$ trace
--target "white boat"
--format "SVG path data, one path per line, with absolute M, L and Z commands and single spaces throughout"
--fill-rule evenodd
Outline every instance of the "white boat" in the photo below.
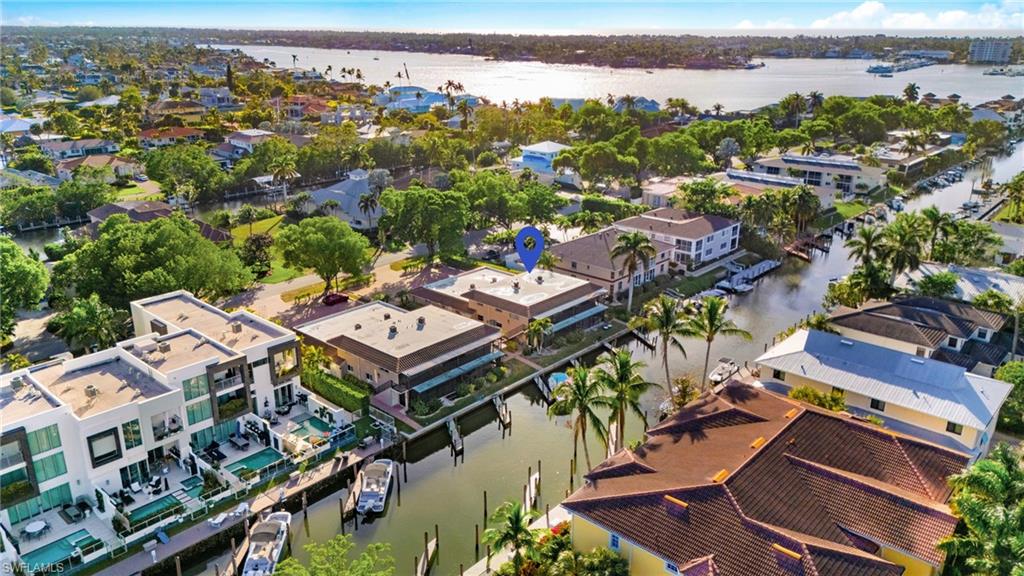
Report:
M 243 576 L 270 576 L 274 572 L 276 565 L 281 558 L 287 540 L 291 514 L 287 512 L 274 512 L 254 525 L 250 531 L 249 538 L 250 542 L 248 554 L 243 569 Z
M 977 201 L 967 201 L 962 204 L 962 208 L 965 210 L 974 211 L 980 209 L 981 203 Z
M 738 372 L 739 368 L 731 358 L 725 357 L 719 359 L 719 364 L 707 375 L 711 383 L 718 384 L 726 381 L 732 376 Z
M 357 513 L 366 514 L 370 512 L 379 513 L 383 512 L 386 503 L 393 470 L 393 462 L 388 459 L 381 459 L 367 466 L 362 472 L 363 476 L 362 486 L 357 506 Z
M 732 288 L 735 292 L 740 294 L 749 292 L 753 290 L 754 286 L 748 283 L 741 283 L 733 286 Z

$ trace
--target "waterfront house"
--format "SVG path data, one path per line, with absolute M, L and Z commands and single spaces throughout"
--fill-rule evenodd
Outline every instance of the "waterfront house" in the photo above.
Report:
M 184 122 L 198 122 L 206 111 L 206 107 L 198 102 L 191 100 L 164 99 L 149 105 L 146 109 L 146 119 L 150 122 L 158 122 L 168 116 L 173 116 L 181 118 Z
M 228 134 L 225 138 L 225 142 L 235 147 L 243 149 L 248 153 L 252 153 L 255 147 L 275 136 L 273 132 L 260 129 L 245 129 Z
M 840 307 L 831 313 L 830 324 L 841 335 L 849 339 L 871 343 L 908 353 L 958 365 L 976 374 L 992 376 L 996 368 L 1010 359 L 1009 338 L 1003 338 L 1000 333 L 1010 320 L 1007 316 L 978 308 L 970 304 L 922 296 L 897 297 L 891 302 L 871 301 L 855 309 Z
M 806 184 L 827 189 L 844 195 L 853 194 L 868 194 L 886 184 L 885 168 L 865 165 L 855 161 L 852 157 L 840 155 L 823 155 L 815 156 L 791 154 L 787 153 L 780 156 L 756 160 L 751 171 L 773 175 L 786 176 L 801 180 Z
M 670 206 L 672 198 L 676 197 L 680 186 L 702 178 L 710 178 L 728 187 L 734 195 L 725 200 L 732 204 L 738 204 L 747 196 L 759 196 L 769 190 L 789 189 L 804 184 L 803 180 L 794 177 L 733 169 L 729 169 L 699 178 L 690 177 L 652 178 L 642 186 L 641 202 L 654 208 Z M 822 212 L 834 207 L 835 190 L 820 186 L 809 186 L 819 199 Z
M 174 145 L 182 143 L 194 143 L 199 141 L 205 136 L 205 132 L 196 128 L 186 127 L 165 127 L 161 128 L 153 128 L 141 131 L 138 135 L 138 139 L 141 146 L 146 149 L 150 149 Z
M 11 168 L 4 168 L 0 173 L 0 190 L 18 187 L 23 185 L 44 186 L 55 188 L 60 185 L 61 179 L 33 170 L 19 170 Z
M 995 269 L 970 268 L 957 265 L 932 262 L 923 262 L 917 269 L 903 272 L 896 277 L 893 286 L 897 289 L 913 292 L 921 279 L 938 273 L 947 272 L 955 274 L 957 278 L 956 286 L 949 298 L 970 303 L 979 295 L 989 290 L 999 292 L 1011 298 L 1014 303 L 1024 300 L 1024 278 Z
M 625 233 L 615 228 L 609 228 L 580 237 L 573 240 L 553 245 L 549 250 L 558 260 L 554 269 L 563 274 L 588 281 L 606 290 L 610 299 L 624 297 L 631 281 L 635 287 L 654 281 L 655 277 L 668 274 L 674 246 L 666 242 L 653 239 L 656 254 L 647 267 L 642 266 L 630 279 L 625 266 L 625 256 L 612 259 L 611 254 L 620 236 Z
M 634 110 L 640 112 L 655 113 L 660 111 L 660 105 L 656 100 L 647 98 L 642 96 L 632 97 L 631 101 L 624 97 L 619 98 L 612 107 L 613 111 L 620 113 L 630 110 Z
M 82 166 L 99 169 L 109 169 L 110 173 L 105 180 L 110 184 L 119 179 L 129 179 L 144 172 L 143 165 L 133 159 L 107 154 L 94 154 L 96 155 L 83 156 L 59 161 L 55 167 L 58 178 L 63 181 L 71 180 L 78 169 Z
M 989 221 L 988 224 L 992 229 L 1002 240 L 1002 244 L 996 256 L 996 264 L 1003 265 L 1008 264 L 1024 255 L 1024 226 L 1009 222 Z
M 414 401 L 441 397 L 453 393 L 458 383 L 469 380 L 489 369 L 503 353 L 495 347 L 502 333 L 498 328 L 431 305 L 410 311 L 381 301 L 354 306 L 339 313 L 296 327 L 306 342 L 321 348 L 332 360 L 331 371 L 337 376 L 347 375 L 369 383 L 384 404 L 408 410 Z
M 380 219 L 383 214 L 382 208 L 378 205 L 374 206 L 372 210 L 365 212 L 360 208 L 360 200 L 365 195 L 371 194 L 369 183 L 369 172 L 361 168 L 348 172 L 343 180 L 329 186 L 310 192 L 310 201 L 317 209 L 330 199 L 338 203 L 338 207 L 329 211 L 328 214 L 336 216 L 350 225 L 353 229 L 362 230 L 371 230 Z
M 87 214 L 90 220 L 89 224 L 71 231 L 75 236 L 94 238 L 98 235 L 100 225 L 109 217 L 116 214 L 124 214 L 133 222 L 146 222 L 159 218 L 170 216 L 174 211 L 173 206 L 161 201 L 121 201 L 113 203 L 109 203 L 90 210 Z M 232 238 L 230 232 L 214 227 L 199 219 L 189 218 L 197 226 L 201 234 L 209 240 L 219 243 L 229 242 Z
M 924 148 L 910 153 L 905 148 L 906 137 L 916 135 L 916 131 L 910 130 L 897 130 L 888 132 L 887 137 L 887 143 L 873 149 L 870 154 L 885 167 L 895 170 L 913 180 L 921 175 L 929 158 L 943 156 L 959 149 L 963 139 L 951 133 L 945 132 L 935 133 L 932 141 L 926 142 Z M 955 139 L 960 144 L 954 144 Z
M 572 147 L 557 142 L 545 141 L 520 148 L 522 155 L 508 160 L 509 169 L 515 174 L 527 169 L 536 174 L 539 180 L 548 184 L 556 183 L 574 187 L 582 190 L 582 181 L 576 173 L 570 169 L 564 169 L 556 170 L 553 166 L 554 159 L 562 152 Z
M 604 289 L 586 280 L 538 268 L 529 273 L 511 273 L 488 268 L 478 268 L 412 289 L 412 295 L 422 302 L 435 305 L 501 329 L 504 337 L 513 339 L 523 337 L 530 321 L 548 317 L 552 322 L 548 335 L 568 330 L 585 329 L 603 322 L 603 314 L 607 307 L 598 302 L 606 293 Z
M 756 360 L 762 384 L 769 389 L 785 393 L 796 387 L 807 386 L 825 394 L 837 392 L 843 395 L 848 411 L 863 416 L 877 416 L 883 420 L 887 428 L 979 457 L 987 452 L 996 424 L 999 411 L 1013 386 L 1009 384 L 969 372 L 960 366 L 817 330 L 800 330 L 770 349 Z
M 716 392 L 707 393 L 648 431 L 640 447 L 619 451 L 586 474 L 586 483 L 561 504 L 571 512 L 572 547 L 581 552 L 606 547 L 628 561 L 630 575 L 725 576 L 775 575 L 936 576 L 946 560 L 934 542 L 952 534 L 959 520 L 947 504 L 951 493 L 947 480 L 970 463 L 967 455 L 878 427 L 849 416 L 798 403 L 759 388 L 733 381 Z
M 87 138 L 89 139 L 44 142 L 40 144 L 40 149 L 55 162 L 68 159 L 78 158 L 95 154 L 112 154 L 120 151 L 120 146 L 114 141 L 96 138 Z
M 24 117 L 17 114 L 6 114 L 0 113 L 0 134 L 10 134 L 13 136 L 18 137 L 30 134 L 31 126 L 38 125 L 42 126 L 47 119 L 42 118 Z
M 725 257 L 739 249 L 740 224 L 730 219 L 715 215 L 696 214 L 674 208 L 658 208 L 639 215 L 621 220 L 612 225 L 617 229 L 623 231 L 639 231 L 653 240 L 673 245 L 672 261 L 691 270 Z

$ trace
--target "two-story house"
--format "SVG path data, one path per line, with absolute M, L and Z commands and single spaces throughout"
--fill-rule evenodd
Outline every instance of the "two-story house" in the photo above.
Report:
M 528 169 L 539 177 L 541 181 L 548 183 L 559 183 L 581 188 L 582 182 L 577 174 L 570 169 L 556 169 L 553 165 L 553 161 L 560 153 L 571 148 L 571 146 L 551 141 L 545 141 L 520 148 L 521 155 L 508 160 L 509 169 L 514 172 Z
M 658 208 L 642 214 L 613 223 L 614 228 L 623 231 L 638 231 L 653 239 L 673 246 L 672 260 L 680 265 L 692 270 L 706 264 L 725 257 L 739 249 L 740 224 L 730 219 L 715 215 L 701 215 L 674 208 Z
M 110 140 L 94 138 L 88 138 L 79 140 L 55 141 L 47 141 L 40 144 L 40 149 L 55 162 L 97 154 L 114 154 L 120 150 L 119 144 Z
M 611 253 L 623 232 L 613 227 L 569 241 L 554 245 L 548 250 L 558 259 L 554 269 L 566 275 L 587 280 L 607 290 L 610 299 L 616 299 L 629 290 L 630 281 L 636 287 L 653 281 L 655 277 L 668 273 L 674 247 L 672 244 L 658 240 L 651 241 L 656 251 L 656 255 L 647 266 L 643 266 L 634 273 L 632 280 L 625 266 L 625 257 L 612 258 Z
M 200 140 L 205 136 L 205 132 L 196 128 L 186 127 L 164 127 L 162 128 L 153 128 L 141 131 L 138 135 L 139 143 L 143 148 L 148 149 L 170 146 L 182 143 L 194 143 Z
M 758 159 L 752 167 L 752 171 L 772 175 L 777 175 L 799 179 L 809 185 L 835 191 L 843 195 L 854 194 L 867 194 L 886 183 L 885 168 L 865 165 L 848 156 L 834 155 L 808 156 L 787 153 L 777 157 Z

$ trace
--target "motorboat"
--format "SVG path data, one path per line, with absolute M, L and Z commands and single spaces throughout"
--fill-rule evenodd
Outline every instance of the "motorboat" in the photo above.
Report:
M 740 294 L 747 293 L 753 290 L 754 286 L 748 283 L 740 283 L 732 286 L 733 291 Z
M 274 512 L 255 524 L 250 530 L 249 539 L 249 549 L 243 570 L 243 576 L 270 576 L 274 571 L 282 555 L 287 540 L 291 514 L 287 512 Z
M 967 201 L 962 204 L 962 209 L 969 211 L 975 211 L 980 209 L 981 203 L 977 201 Z
M 357 506 L 357 512 L 361 514 L 376 513 L 382 513 L 385 507 L 393 471 L 393 462 L 388 459 L 382 459 L 374 462 L 366 467 L 363 471 L 362 486 Z
M 718 384 L 727 381 L 730 377 L 739 372 L 739 368 L 731 358 L 725 357 L 719 359 L 719 364 L 707 375 L 711 383 Z

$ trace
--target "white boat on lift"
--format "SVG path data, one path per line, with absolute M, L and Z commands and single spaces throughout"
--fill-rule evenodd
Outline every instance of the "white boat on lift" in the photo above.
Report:
M 362 473 L 363 477 L 362 486 L 357 505 L 357 512 L 363 514 L 383 512 L 386 504 L 394 466 L 392 461 L 388 459 L 382 459 L 374 462 L 366 467 Z
M 719 359 L 719 363 L 708 375 L 710 382 L 714 384 L 719 384 L 724 382 L 739 372 L 739 368 L 731 358 L 725 357 Z
M 246 576 L 270 576 L 274 571 L 282 555 L 287 540 L 291 514 L 287 512 L 274 512 L 254 525 L 250 530 L 249 539 L 249 549 L 242 573 Z

